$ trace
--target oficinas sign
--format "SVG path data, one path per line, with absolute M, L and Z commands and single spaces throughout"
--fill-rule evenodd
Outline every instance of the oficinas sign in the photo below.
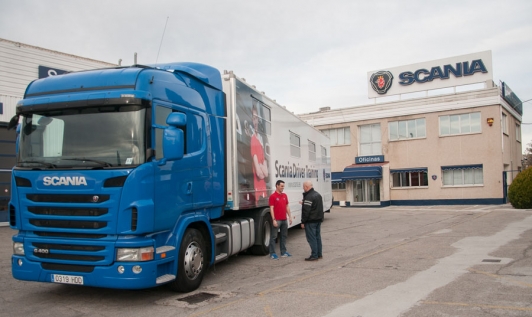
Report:
M 454 66 L 450 64 L 444 65 L 443 68 L 440 66 L 433 67 L 429 70 L 424 68 L 416 70 L 415 72 L 407 71 L 399 74 L 399 84 L 405 86 L 410 85 L 416 82 L 421 83 L 429 82 L 435 79 L 449 79 L 451 74 L 456 77 L 470 76 L 478 72 L 484 73 L 488 72 L 481 58 L 473 61 L 470 63 L 467 61 L 460 63 L 456 63 Z

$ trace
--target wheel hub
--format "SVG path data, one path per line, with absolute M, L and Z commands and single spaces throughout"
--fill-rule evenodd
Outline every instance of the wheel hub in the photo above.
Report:
M 203 263 L 204 259 L 202 250 L 196 242 L 191 242 L 188 246 L 185 253 L 184 260 L 184 268 L 186 276 L 191 280 L 193 280 L 197 278 L 201 272 L 203 268 Z

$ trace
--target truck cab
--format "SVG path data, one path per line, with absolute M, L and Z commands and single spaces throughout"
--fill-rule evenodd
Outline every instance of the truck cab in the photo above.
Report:
M 151 287 L 176 279 L 178 252 L 187 230 L 202 237 L 201 253 L 191 257 L 188 266 L 189 283 L 181 281 L 177 289 L 186 291 L 198 287 L 195 281 L 215 258 L 210 246 L 215 243 L 210 220 L 221 217 L 225 204 L 224 160 L 225 107 L 219 72 L 213 68 L 199 64 L 182 63 L 153 67 L 129 67 L 79 72 L 35 81 L 28 86 L 24 99 L 16 106 L 21 127 L 17 163 L 13 171 L 13 192 L 9 208 L 10 227 L 19 231 L 14 237 L 13 275 L 16 279 L 79 284 L 104 287 L 139 288 Z

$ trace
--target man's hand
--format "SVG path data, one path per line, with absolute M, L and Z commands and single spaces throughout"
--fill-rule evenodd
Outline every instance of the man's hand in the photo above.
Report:
M 274 219 L 273 221 L 273 225 L 274 227 L 278 227 L 277 221 Z
M 303 223 L 301 225 L 302 230 L 303 229 L 305 228 L 305 227 Z

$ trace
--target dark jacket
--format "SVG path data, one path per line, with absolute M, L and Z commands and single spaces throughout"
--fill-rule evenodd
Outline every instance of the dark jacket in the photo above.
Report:
M 308 223 L 318 222 L 322 222 L 324 218 L 323 203 L 322 196 L 312 188 L 307 192 L 303 193 L 303 197 L 302 212 L 301 221 L 303 224 Z

